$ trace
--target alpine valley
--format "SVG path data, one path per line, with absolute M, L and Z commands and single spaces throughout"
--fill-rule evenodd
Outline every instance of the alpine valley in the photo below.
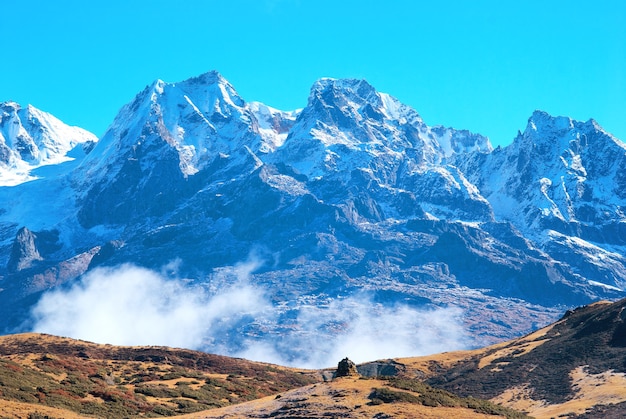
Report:
M 194 349 L 242 355 L 252 347 L 263 347 L 291 363 L 316 364 L 315 350 L 331 353 L 325 342 L 352 332 L 384 341 L 389 331 L 355 327 L 360 317 L 403 319 L 407 335 L 470 347 L 512 339 L 560 318 L 567 309 L 602 299 L 614 300 L 626 296 L 626 145 L 591 120 L 582 122 L 537 111 L 509 146 L 493 149 L 487 137 L 464 130 L 426 125 L 417 112 L 362 80 L 319 79 L 312 87 L 305 109 L 284 112 L 256 102 L 246 102 L 219 73 L 212 72 L 178 83 L 154 82 L 123 107 L 102 138 L 65 124 L 47 113 L 11 102 L 0 104 L 0 332 L 30 331 L 42 322 L 42 300 L 88 286 L 86 279 L 124 272 L 153 273 L 184 291 L 205 297 L 207 305 L 228 290 L 225 309 L 211 318 Z M 239 291 L 262 301 L 236 310 Z M 424 351 L 435 352 L 454 348 L 425 346 Z M 414 356 L 420 353 L 392 353 L 387 356 Z

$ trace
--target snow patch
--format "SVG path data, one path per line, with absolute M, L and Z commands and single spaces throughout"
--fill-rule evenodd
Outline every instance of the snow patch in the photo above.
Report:
M 605 289 L 615 291 L 622 292 L 623 290 L 614 286 L 591 280 L 587 280 L 590 285 L 601 287 Z

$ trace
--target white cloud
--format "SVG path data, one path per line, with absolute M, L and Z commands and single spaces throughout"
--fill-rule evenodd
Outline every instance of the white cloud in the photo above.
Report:
M 262 345 L 248 345 L 248 349 L 237 355 L 252 359 L 256 359 L 308 368 L 332 367 L 341 359 L 347 356 L 357 363 L 389 358 L 416 356 L 466 348 L 469 343 L 469 338 L 462 324 L 462 312 L 455 308 L 420 309 L 403 305 L 385 306 L 373 302 L 365 296 L 355 296 L 345 299 L 336 300 L 325 307 L 306 307 L 301 310 L 296 322 L 293 334 L 275 342 L 266 342 Z
M 195 349 L 286 365 L 313 368 L 331 367 L 346 356 L 358 363 L 385 358 L 415 356 L 468 347 L 469 339 L 462 325 L 462 311 L 452 308 L 421 309 L 404 305 L 383 306 L 362 295 L 336 299 L 323 307 L 305 306 L 294 309 L 288 327 L 276 324 L 279 314 L 269 301 L 266 290 L 250 284 L 249 276 L 260 264 L 253 259 L 248 262 L 218 271 L 205 286 L 166 277 L 177 269 L 175 264 L 165 267 L 161 273 L 130 265 L 92 271 L 71 288 L 52 291 L 44 294 L 33 311 L 35 331 L 99 342 L 122 345 L 162 345 Z
M 201 287 L 186 284 L 182 281 L 169 279 L 153 271 L 130 265 L 124 265 L 116 268 L 97 269 L 89 273 L 78 283 L 67 290 L 56 290 L 44 294 L 32 312 L 35 322 L 34 331 L 88 340 L 96 342 L 123 345 L 163 345 L 190 348 L 201 348 L 204 339 L 211 339 L 213 333 L 225 323 L 234 323 L 244 316 L 257 314 L 269 307 L 261 291 L 241 280 L 223 289 L 219 294 L 210 295 Z

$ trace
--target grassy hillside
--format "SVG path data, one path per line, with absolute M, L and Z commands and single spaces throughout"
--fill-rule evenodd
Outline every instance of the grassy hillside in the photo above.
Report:
M 300 370 L 180 349 L 156 347 L 114 347 L 46 335 L 30 334 L 0 337 L 0 418 L 15 417 L 27 419 L 89 417 L 121 418 L 126 417 L 152 417 L 182 415 L 187 418 L 309 418 L 334 417 L 359 418 L 415 418 L 525 417 L 520 411 L 538 418 L 626 418 L 626 299 L 615 303 L 601 302 L 570 311 L 558 322 L 521 338 L 476 350 L 445 353 L 422 357 L 379 361 L 359 366 L 361 373 L 372 377 L 353 376 L 329 381 L 333 372 Z M 390 377 L 374 377 L 384 372 Z
M 36 408 L 43 407 L 61 408 L 78 414 L 105 417 L 143 416 L 148 417 L 169 416 L 199 411 L 255 399 L 319 381 L 321 375 L 312 371 L 300 371 L 267 364 L 185 350 L 154 347 L 117 347 L 36 334 L 0 336 L 0 399 L 30 405 Z
M 395 360 L 404 366 L 405 375 L 422 377 L 430 385 L 462 395 L 490 400 L 526 412 L 538 418 L 562 417 L 585 418 L 626 417 L 626 311 L 626 299 L 615 303 L 601 302 L 570 311 L 558 322 L 522 338 L 478 350 L 437 355 L 426 357 Z
M 0 418 L 44 419 L 93 417 L 104 418 L 178 416 L 185 418 L 315 418 L 320 417 L 383 418 L 445 417 L 449 418 L 524 417 L 521 413 L 473 398 L 460 398 L 445 391 L 434 389 L 416 379 L 392 378 L 382 379 L 351 377 L 328 381 L 331 374 L 327 371 L 300 370 L 185 350 L 156 347 L 118 347 L 37 334 L 25 334 L 0 337 Z

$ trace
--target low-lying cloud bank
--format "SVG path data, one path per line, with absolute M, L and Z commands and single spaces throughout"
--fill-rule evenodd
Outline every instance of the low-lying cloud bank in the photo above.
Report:
M 196 349 L 268 362 L 312 368 L 333 366 L 346 355 L 359 363 L 383 358 L 420 355 L 467 347 L 469 339 L 462 325 L 462 312 L 454 308 L 420 309 L 403 305 L 385 306 L 373 302 L 364 295 L 334 300 L 322 307 L 308 306 L 300 307 L 293 313 L 287 327 L 278 325 L 279 312 L 268 299 L 269 292 L 248 282 L 248 274 L 256 267 L 255 263 L 247 263 L 222 271 L 208 287 L 169 277 L 160 273 L 131 265 L 94 270 L 70 288 L 51 291 L 44 294 L 33 311 L 34 331 L 117 345 L 161 345 Z
M 389 358 L 417 356 L 464 348 L 468 347 L 469 339 L 462 325 L 462 312 L 456 308 L 419 309 L 403 305 L 385 306 L 373 302 L 365 296 L 354 296 L 344 299 L 336 300 L 324 307 L 305 307 L 300 310 L 292 333 L 286 337 L 269 342 L 256 342 L 248 344 L 246 350 L 235 355 L 245 358 L 292 365 L 304 368 L 321 368 L 336 365 L 339 360 L 347 356 L 357 363 Z
M 131 265 L 124 265 L 116 268 L 97 269 L 89 273 L 77 284 L 66 290 L 57 290 L 45 293 L 34 309 L 35 331 L 118 345 L 163 345 L 196 349 L 202 346 L 204 338 L 225 322 L 235 322 L 247 317 L 257 315 L 269 305 L 260 290 L 240 280 L 212 296 L 201 287 L 178 280 L 169 279 L 159 273 Z

